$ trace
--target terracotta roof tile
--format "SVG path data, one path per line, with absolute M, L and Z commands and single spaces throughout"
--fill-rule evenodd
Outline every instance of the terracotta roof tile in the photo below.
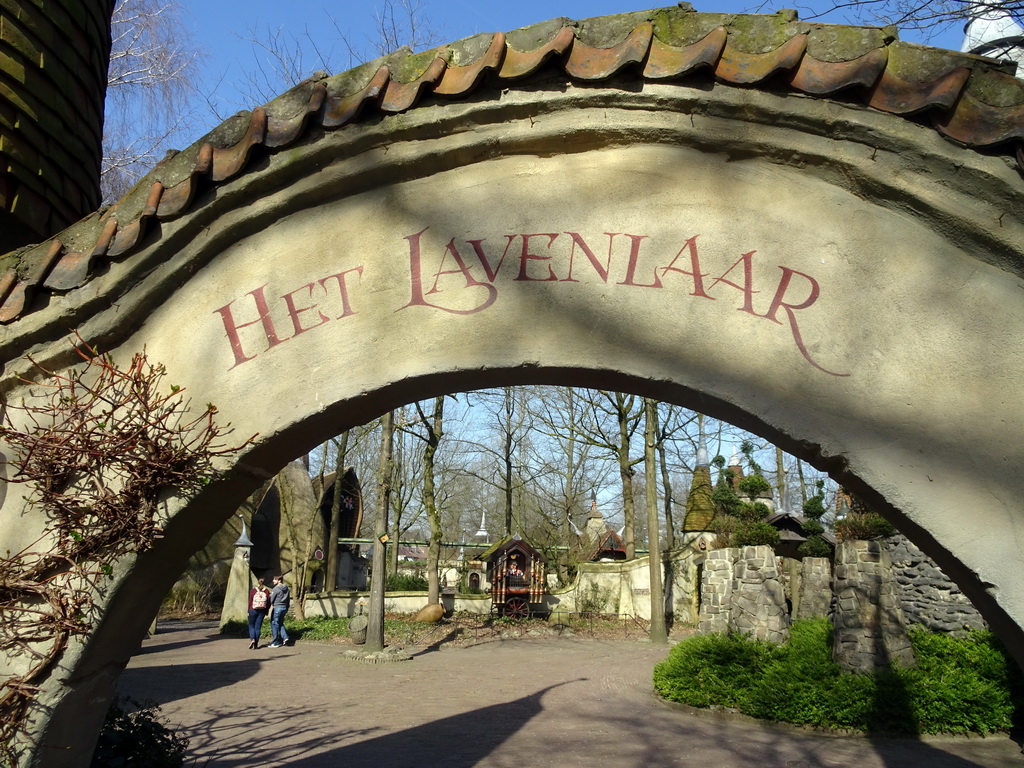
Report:
M 927 112 L 938 132 L 968 147 L 1000 147 L 1024 169 L 1024 85 L 989 59 L 898 42 L 892 29 L 799 23 L 793 11 L 758 17 L 695 13 L 678 7 L 577 22 L 559 18 L 506 34 L 480 35 L 420 54 L 400 52 L 336 76 L 306 81 L 267 105 L 229 119 L 198 143 L 159 164 L 141 184 L 101 217 L 91 215 L 49 242 L 5 256 L 6 270 L 0 277 L 0 323 L 12 322 L 27 311 L 34 290 L 68 291 L 88 282 L 94 262 L 129 256 L 140 243 L 151 219 L 168 220 L 190 212 L 200 190 L 243 173 L 254 150 L 273 151 L 303 139 L 311 125 L 335 130 L 357 119 L 365 108 L 390 113 L 412 109 L 430 94 L 453 98 L 467 95 L 489 71 L 499 81 L 510 82 L 529 77 L 551 63 L 561 67 L 564 78 L 604 80 L 634 65 L 643 79 L 686 84 L 686 76 L 710 67 L 719 82 L 753 87 L 770 82 L 773 90 L 783 83 L 800 92 L 820 96 L 847 90 L 875 109 L 899 115 Z
M 504 59 L 506 48 L 506 39 L 504 33 L 496 33 L 491 37 L 491 41 L 485 53 L 470 64 L 462 65 L 455 65 L 449 64 L 440 81 L 434 88 L 434 94 L 452 96 L 465 95 L 475 87 L 486 71 L 499 69 Z
M 377 68 L 369 82 L 359 90 L 350 94 L 331 94 L 329 90 L 323 109 L 321 124 L 324 128 L 337 128 L 355 119 L 365 104 L 369 102 L 376 102 L 389 82 L 391 74 L 387 66 L 382 65 Z
M 314 116 L 319 114 L 327 95 L 327 87 L 323 82 L 312 83 L 309 89 L 309 95 L 298 112 L 287 116 L 279 116 L 268 114 L 266 139 L 264 143 L 267 148 L 276 148 L 290 145 L 303 133 L 309 120 Z
M 221 148 L 214 147 L 212 151 L 212 180 L 216 182 L 223 181 L 237 174 L 243 168 L 251 150 L 255 146 L 263 143 L 267 129 L 267 113 L 263 107 L 258 107 L 251 112 L 248 129 L 242 139 L 232 145 Z
M 765 53 L 747 53 L 728 42 L 715 69 L 715 76 L 722 81 L 737 84 L 753 84 L 761 82 L 780 70 L 792 70 L 799 64 L 807 45 L 807 35 L 797 35 L 775 50 Z
M 582 80 L 601 80 L 609 78 L 627 65 L 642 63 L 646 58 L 651 42 L 653 30 L 650 22 L 643 22 L 635 27 L 624 40 L 612 47 L 604 48 L 592 47 L 577 40 L 573 45 L 564 69 L 570 77 Z
M 793 74 L 790 83 L 797 90 L 816 95 L 829 95 L 856 85 L 870 89 L 879 79 L 886 66 L 888 55 L 886 48 L 876 48 L 853 60 L 836 62 L 821 61 L 808 54 L 804 55 L 797 70 Z
M 390 113 L 403 112 L 415 105 L 424 90 L 431 89 L 441 78 L 447 66 L 446 61 L 440 57 L 434 57 L 420 76 L 409 82 L 399 82 L 393 79 L 388 82 L 378 106 L 383 112 Z
M 551 40 L 536 49 L 521 51 L 513 47 L 513 43 L 509 41 L 504 59 L 499 74 L 500 79 L 513 80 L 525 77 L 532 74 L 542 67 L 550 58 L 563 56 L 571 48 L 575 39 L 575 33 L 573 27 L 563 26 Z
M 683 47 L 674 47 L 656 38 L 652 40 L 648 59 L 643 72 L 644 78 L 652 80 L 662 80 L 678 78 L 686 75 L 698 68 L 704 67 L 713 68 L 717 63 L 724 49 L 729 34 L 724 26 L 718 26 L 699 41 Z

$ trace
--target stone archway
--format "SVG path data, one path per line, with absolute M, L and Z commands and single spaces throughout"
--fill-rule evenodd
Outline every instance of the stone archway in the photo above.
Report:
M 497 384 L 544 382 L 626 389 L 690 406 L 749 428 L 821 467 L 879 507 L 957 580 L 1024 663 L 1024 578 L 1016 567 L 1022 542 L 1020 421 L 1024 412 L 1024 307 L 1019 294 L 1024 237 L 1020 174 L 1009 155 L 964 149 L 941 136 L 980 146 L 1022 139 L 1020 87 L 976 58 L 892 43 L 883 32 L 800 24 L 787 16 L 743 18 L 669 10 L 601 19 L 576 28 L 552 21 L 508 36 L 481 36 L 424 55 L 392 58 L 321 82 L 306 82 L 263 109 L 232 120 L 158 169 L 119 204 L 26 253 L 4 283 L 0 314 L 6 398 L 24 398 L 25 351 L 46 365 L 66 365 L 69 328 L 121 357 L 145 348 L 198 403 L 214 402 L 240 434 L 260 438 L 225 467 L 225 477 L 192 499 L 171 499 L 164 538 L 118 577 L 96 632 L 67 655 L 43 692 L 35 764 L 79 766 L 103 701 L 180 566 L 255 486 L 291 458 L 336 431 L 415 398 Z M 24 514 L 18 493 L 3 498 L 4 545 L 13 549 L 41 524 Z M 898 116 L 905 111 L 929 114 L 941 130 Z

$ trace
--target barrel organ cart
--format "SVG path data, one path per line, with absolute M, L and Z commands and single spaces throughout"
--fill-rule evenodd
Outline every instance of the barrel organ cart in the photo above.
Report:
M 479 557 L 486 563 L 493 612 L 516 618 L 525 618 L 542 610 L 546 588 L 545 558 L 541 553 L 516 534 L 497 543 Z

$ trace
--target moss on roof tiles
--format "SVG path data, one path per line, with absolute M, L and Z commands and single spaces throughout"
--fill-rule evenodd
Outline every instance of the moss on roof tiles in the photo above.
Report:
M 634 30 L 638 25 L 647 21 L 650 15 L 649 11 L 624 13 L 610 16 L 597 17 L 581 21 L 578 28 L 577 36 L 581 43 L 594 48 L 610 48 L 622 43 Z
M 494 37 L 494 33 L 481 33 L 455 42 L 448 45 L 449 53 L 449 65 L 463 67 L 473 64 L 486 54 L 489 49 Z
M 809 32 L 807 54 L 820 61 L 836 63 L 854 60 L 876 49 L 884 47 L 896 39 L 895 31 L 889 28 L 861 27 L 831 25 L 814 25 Z
M 950 51 L 900 41 L 896 41 L 889 46 L 889 59 L 886 72 L 913 83 L 924 83 L 934 81 L 959 67 L 972 66 L 969 57 Z
M 975 67 L 967 86 L 967 92 L 976 99 L 990 106 L 1007 108 L 1024 105 L 1024 81 L 1002 71 L 995 71 L 986 67 Z
M 509 45 L 517 51 L 526 52 L 538 50 L 553 40 L 564 27 L 577 27 L 577 22 L 564 17 L 558 17 L 553 19 L 518 29 L 508 33 L 506 38 Z
M 729 18 L 729 44 L 737 50 L 749 54 L 762 54 L 774 51 L 796 35 L 807 33 L 811 26 L 799 21 L 796 12 L 791 10 L 782 10 L 772 15 L 734 15 Z
M 447 51 L 444 47 L 432 49 L 418 53 L 407 53 L 388 59 L 388 65 L 391 71 L 393 80 L 400 84 L 406 84 L 414 82 L 424 74 L 437 57 L 447 58 Z
M 726 14 L 698 13 L 682 8 L 663 8 L 652 13 L 651 18 L 655 37 L 668 46 L 679 48 L 692 44 L 704 38 L 713 30 L 728 23 L 734 17 Z

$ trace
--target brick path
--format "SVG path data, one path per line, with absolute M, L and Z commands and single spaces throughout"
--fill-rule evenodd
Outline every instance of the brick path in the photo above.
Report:
M 643 643 L 568 638 L 497 640 L 470 647 L 420 651 L 413 661 L 373 666 L 341 658 L 339 652 L 351 646 L 300 641 L 294 648 L 248 650 L 246 640 L 221 638 L 210 624 L 162 624 L 160 633 L 146 641 L 121 678 L 121 693 L 161 704 L 164 720 L 189 737 L 196 767 L 266 766 L 372 768 L 545 768 L 641 767 L 758 768 L 1003 768 L 1024 763 L 1019 746 L 1008 738 L 903 740 L 824 736 L 727 717 L 690 714 L 660 702 L 651 692 L 651 669 L 666 651 Z

